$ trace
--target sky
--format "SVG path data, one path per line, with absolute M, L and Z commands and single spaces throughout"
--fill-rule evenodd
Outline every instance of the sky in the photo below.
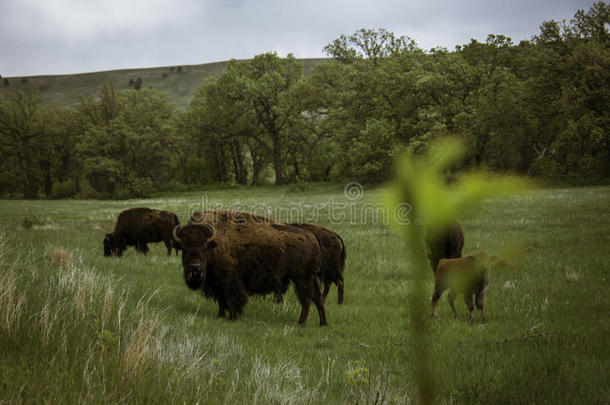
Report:
M 489 34 L 501 34 L 512 38 L 515 44 L 538 34 L 540 25 L 547 20 L 570 20 L 578 9 L 589 11 L 594 0 L 340 0 L 63 0 L 0 0 L 0 73 L 3 77 L 77 73 L 118 69 L 185 65 L 250 58 L 258 54 L 273 51 L 282 57 L 291 52 L 298 58 L 326 57 L 323 47 L 343 34 L 349 35 L 362 28 L 383 28 L 397 35 L 411 37 L 420 48 L 427 50 L 439 46 L 452 50 L 475 39 L 483 43 Z

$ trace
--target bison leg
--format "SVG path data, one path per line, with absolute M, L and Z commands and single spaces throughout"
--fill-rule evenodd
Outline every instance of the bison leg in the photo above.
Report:
M 320 326 L 328 325 L 325 311 L 324 304 L 324 300 L 320 292 L 320 288 L 316 278 L 314 283 L 313 296 L 313 300 L 315 305 L 317 309 L 320 322 Z
M 172 244 L 170 239 L 166 239 L 168 240 L 164 240 L 164 243 L 166 247 L 168 252 L 168 256 L 171 256 L 172 248 Z
M 483 301 L 486 293 L 487 287 L 486 285 L 481 291 L 477 293 L 476 298 L 476 304 L 477 308 L 479 311 L 481 316 L 481 320 L 484 322 L 485 318 L 483 310 Z
M 448 295 L 448 301 L 454 315 L 454 318 L 458 319 L 458 315 L 455 306 L 455 300 L 457 295 L 454 291 L 450 291 Z
M 149 250 L 146 243 L 142 242 L 138 242 L 135 246 L 136 251 L 141 252 L 139 253 L 147 254 L 147 253 Z
M 224 292 L 225 297 L 227 297 L 227 301 L 229 313 L 229 319 L 234 320 L 238 319 L 243 313 L 243 307 L 246 305 L 248 298 L 245 288 L 243 284 L 240 280 L 233 280 L 225 285 Z
M 338 304 L 343 304 L 344 300 L 344 282 L 343 280 L 339 280 L 337 283 L 338 293 Z
M 232 307 L 230 304 L 229 307 L 229 319 L 232 320 L 236 320 L 243 315 L 243 308 L 241 307 Z
M 276 280 L 276 284 L 275 288 L 274 297 L 275 302 L 280 304 L 284 302 L 283 296 L 286 292 L 289 286 L 289 281 L 283 280 Z
M 317 308 L 320 322 L 320 326 L 328 325 L 322 296 L 317 278 L 314 278 L 311 283 L 307 283 L 303 280 L 299 283 L 295 283 L 295 290 L 302 306 L 298 324 L 305 325 L 307 318 L 311 302 L 313 301 Z
M 431 309 L 430 318 L 434 318 L 435 316 L 435 309 L 438 302 L 441 296 L 441 293 L 437 293 L 435 290 L 431 299 Z
M 309 309 L 311 302 L 311 301 L 310 297 L 299 297 L 299 298 L 301 305 L 301 311 L 300 316 L 298 322 L 299 325 L 305 325 L 308 315 Z
M 225 317 L 225 313 L 228 308 L 228 306 L 224 298 L 220 298 L 222 299 L 218 299 L 218 307 L 219 305 L 218 316 L 219 318 L 223 318 Z
M 464 294 L 464 300 L 467 306 L 468 310 L 467 322 L 471 323 L 472 319 L 472 313 L 474 309 L 474 298 L 472 292 L 469 292 Z
M 322 295 L 323 295 L 322 298 L 325 303 L 326 299 L 326 298 L 329 292 L 331 284 L 331 281 L 329 280 L 324 280 L 324 289 Z
M 430 318 L 434 318 L 435 316 L 435 310 L 436 306 L 442 295 L 444 291 L 444 290 L 438 281 L 437 283 L 436 281 L 433 295 L 431 299 L 431 309 Z

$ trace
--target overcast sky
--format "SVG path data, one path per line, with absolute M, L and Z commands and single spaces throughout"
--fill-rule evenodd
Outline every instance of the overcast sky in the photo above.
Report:
M 544 20 L 570 20 L 578 9 L 590 10 L 594 0 L 370 0 L 366 1 L 304 0 L 79 0 L 0 0 L 0 73 L 3 77 L 74 73 L 116 69 L 196 64 L 251 57 L 264 52 L 275 51 L 281 56 L 292 53 L 299 58 L 324 57 L 323 47 L 342 34 L 350 34 L 361 28 L 384 28 L 398 35 L 411 37 L 420 48 L 427 49 L 440 46 L 453 50 L 455 46 L 467 43 L 473 38 L 483 42 L 489 33 L 509 35 L 515 43 L 539 33 L 539 26 Z

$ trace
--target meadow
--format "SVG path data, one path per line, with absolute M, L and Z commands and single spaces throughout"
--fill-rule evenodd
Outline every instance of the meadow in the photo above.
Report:
M 418 402 L 412 377 L 410 330 L 406 306 L 412 269 L 407 266 L 404 241 L 386 225 L 382 204 L 385 188 L 364 188 L 363 193 L 345 194 L 343 185 L 320 183 L 298 190 L 296 186 L 224 189 L 165 195 L 143 200 L 111 201 L 0 201 L 0 403 L 107 403 L 298 404 L 398 404 Z M 486 302 L 486 322 L 465 323 L 466 309 L 460 298 L 456 302 L 461 319 L 454 320 L 445 295 L 437 307 L 438 319 L 430 320 L 432 356 L 429 360 L 435 372 L 438 403 L 610 403 L 610 349 L 610 301 L 608 285 L 610 254 L 610 186 L 597 187 L 535 190 L 525 195 L 490 199 L 460 221 L 466 236 L 464 254 L 481 251 L 507 255 L 509 245 L 529 249 L 511 268 L 493 270 Z M 334 285 L 326 302 L 329 326 L 319 328 L 316 311 L 311 311 L 305 328 L 296 325 L 300 307 L 291 288 L 285 296 L 285 304 L 276 304 L 271 297 L 251 297 L 242 318 L 234 322 L 216 318 L 217 304 L 186 288 L 179 256 L 168 257 L 163 243 L 150 245 L 148 256 L 137 254 L 131 247 L 121 259 L 102 257 L 102 238 L 112 230 L 118 213 L 129 207 L 143 206 L 173 210 L 183 223 L 202 203 L 205 207 L 239 209 L 268 214 L 276 220 L 312 221 L 342 234 L 347 249 L 345 304 L 339 306 Z M 427 288 L 432 293 L 432 271 Z M 420 226 L 413 217 L 408 226 Z

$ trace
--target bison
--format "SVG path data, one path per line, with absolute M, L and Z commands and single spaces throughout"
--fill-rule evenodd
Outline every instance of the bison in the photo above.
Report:
M 449 289 L 449 303 L 455 317 L 457 319 L 457 313 L 454 302 L 457 294 L 463 294 L 468 310 L 467 322 L 471 322 L 475 303 L 481 314 L 481 319 L 484 320 L 483 307 L 483 302 L 489 283 L 489 274 L 491 266 L 498 264 L 498 260 L 495 256 L 490 257 L 484 253 L 478 253 L 460 258 L 446 259 L 441 259 L 435 272 L 435 281 L 434 292 L 431 301 L 431 312 L 430 316 L 434 319 L 435 308 L 445 289 Z
M 338 234 L 323 227 L 315 225 L 303 223 L 301 224 L 295 223 L 290 225 L 312 232 L 317 237 L 320 242 L 321 252 L 321 264 L 319 278 L 324 283 L 323 298 L 325 301 L 332 283 L 336 284 L 338 291 L 338 303 L 342 304 L 344 300 L 344 281 L 343 272 L 345 264 L 346 255 L 346 251 L 344 243 L 342 239 Z M 281 296 L 276 296 L 276 301 L 281 301 Z
M 464 245 L 464 234 L 458 222 L 453 220 L 442 226 L 436 226 L 428 228 L 425 239 L 426 244 L 428 248 L 428 256 L 433 273 L 435 271 L 440 260 L 444 258 L 460 258 L 462 254 L 462 250 Z
M 173 246 L 177 253 L 179 246 L 172 241 L 172 232 L 174 228 L 180 224 L 177 215 L 171 212 L 147 208 L 131 208 L 121 212 L 118 217 L 114 232 L 106 234 L 103 243 L 105 256 L 121 256 L 128 246 L 135 246 L 136 251 L 146 254 L 148 251 L 147 243 L 150 243 L 163 241 L 170 256 Z
M 173 234 L 174 239 L 182 245 L 182 263 L 184 280 L 191 290 L 201 290 L 206 297 L 216 300 L 218 304 L 218 317 L 225 317 L 225 313 L 229 311 L 229 319 L 234 320 L 241 316 L 249 296 L 273 293 L 285 293 L 290 283 L 294 285 L 295 290 L 301 305 L 301 311 L 298 323 L 304 326 L 312 300 L 317 308 L 321 327 L 327 324 L 324 304 L 317 277 L 320 267 L 320 245 L 315 235 L 304 229 L 274 222 L 266 218 L 243 212 L 227 211 L 208 211 L 195 214 L 187 225 L 175 227 Z

